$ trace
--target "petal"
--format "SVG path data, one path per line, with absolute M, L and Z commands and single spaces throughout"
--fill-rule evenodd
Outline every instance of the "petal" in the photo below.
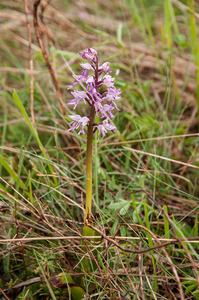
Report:
M 73 77 L 79 82 L 84 82 L 85 81 L 85 77 L 82 75 L 77 75 L 73 74 Z
M 81 117 L 80 115 L 68 115 L 68 117 L 77 122 L 80 122 L 78 121 L 82 118 Z
M 94 68 L 88 63 L 80 63 L 81 67 L 84 69 L 89 70 Z
M 110 63 L 109 62 L 105 62 L 105 64 L 104 62 L 100 68 L 100 70 L 101 68 L 103 72 L 109 72 L 110 70 L 109 65 L 110 67 Z
M 94 83 L 95 81 L 93 76 L 91 75 L 87 76 L 87 77 L 85 81 L 87 83 Z
M 114 78 L 113 78 L 109 75 L 105 75 L 103 79 L 103 84 L 108 87 L 112 87 L 114 84 Z
M 88 48 L 89 52 L 90 52 L 94 55 L 97 55 L 97 51 L 92 48 Z
M 115 126 L 110 124 L 106 124 L 105 127 L 106 129 L 110 131 L 114 130 L 115 132 L 116 127 Z

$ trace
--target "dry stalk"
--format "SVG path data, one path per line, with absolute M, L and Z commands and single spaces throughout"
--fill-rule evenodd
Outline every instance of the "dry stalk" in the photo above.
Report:
M 4 289 L 0 288 L 0 292 L 2 292 L 2 293 L 7 300 L 11 300 L 6 294 L 3 290 Z
M 41 1 L 42 0 L 35 0 L 34 3 L 34 9 L 33 13 L 34 19 L 34 25 L 36 32 L 37 37 L 39 45 L 40 45 L 42 52 L 48 68 L 54 85 L 56 90 L 59 97 L 59 101 L 63 116 L 64 115 L 66 114 L 66 110 L 64 105 L 63 104 L 63 98 L 62 93 L 59 86 L 53 69 L 51 65 L 49 57 L 44 44 L 41 30 L 38 23 L 37 12 L 38 7 Z
M 26 17 L 27 27 L 27 31 L 29 43 L 28 48 L 29 48 L 29 52 L 30 68 L 30 97 L 31 101 L 30 106 L 31 115 L 33 127 L 35 127 L 34 107 L 34 77 L 33 62 L 32 53 L 32 49 L 31 44 L 32 46 L 32 39 L 31 35 L 30 24 L 28 18 L 28 9 L 27 0 L 24 0 L 24 5 Z

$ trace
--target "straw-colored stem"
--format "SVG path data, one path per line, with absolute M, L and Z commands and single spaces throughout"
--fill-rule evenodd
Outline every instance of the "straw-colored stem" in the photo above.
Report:
M 94 102 L 91 106 L 90 117 L 90 121 L 88 126 L 87 143 L 87 148 L 86 169 L 86 201 L 85 210 L 84 223 L 83 236 L 94 236 L 93 229 L 92 229 L 86 225 L 86 220 L 89 220 L 91 214 L 92 200 L 92 152 L 93 132 L 93 127 L 92 125 L 94 121 L 95 112 L 94 109 Z M 88 259 L 85 257 L 82 262 L 85 270 L 87 272 L 89 272 L 89 266 Z M 88 246 L 89 245 L 85 246 L 85 242 L 82 241 L 81 243 L 83 246 L 82 250 L 83 249 L 86 253 L 88 250 Z
M 92 103 L 90 117 L 91 117 L 88 128 L 87 141 L 87 150 L 86 169 L 86 200 L 85 213 L 85 217 L 84 221 L 85 221 L 87 217 L 88 220 L 91 213 L 92 197 L 92 151 L 93 133 L 93 127 L 92 125 L 94 121 L 94 115 L 95 117 L 94 110 L 94 103 Z
M 87 147 L 86 168 L 86 201 L 85 210 L 84 223 L 83 236 L 93 236 L 94 232 L 92 228 L 88 227 L 86 224 L 87 220 L 92 226 L 92 222 L 90 222 L 91 211 L 92 205 L 92 153 L 93 133 L 93 125 L 95 117 L 95 111 L 94 102 L 93 100 L 91 105 L 90 112 L 90 119 L 88 127 L 87 138 Z M 87 258 L 85 257 L 82 262 L 85 270 L 87 272 L 89 272 L 89 262 Z M 96 65 L 97 66 L 95 72 L 95 84 L 97 87 L 98 79 L 98 61 Z M 88 244 L 86 245 L 82 240 L 83 250 L 86 252 L 89 248 Z

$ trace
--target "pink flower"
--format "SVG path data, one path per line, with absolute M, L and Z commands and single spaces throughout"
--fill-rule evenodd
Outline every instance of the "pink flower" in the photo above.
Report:
M 114 132 L 116 128 L 115 126 L 108 123 L 108 119 L 105 120 L 100 124 L 97 126 L 98 131 L 99 129 L 99 133 L 98 140 L 99 138 L 99 137 L 102 133 L 102 137 L 103 135 L 104 137 L 107 132 L 107 130 L 112 131 Z
M 93 55 L 97 56 L 97 51 L 92 48 L 88 48 L 88 49 Z
M 69 115 L 69 116 L 73 121 L 70 123 L 68 124 L 73 124 L 71 128 L 67 131 L 74 131 L 74 130 L 79 128 L 81 125 L 81 129 L 78 134 L 79 135 L 80 133 L 85 134 L 84 129 L 84 127 L 88 124 L 89 120 L 89 118 L 84 116 L 84 117 L 79 116 L 81 115 Z
M 113 78 L 109 75 L 105 75 L 103 79 L 103 84 L 109 88 L 113 86 L 114 84 L 114 78 Z
M 86 103 L 85 100 L 87 97 L 87 96 L 86 92 L 82 91 L 73 90 L 75 91 L 71 92 L 71 93 L 74 97 L 74 99 L 73 99 L 68 103 L 66 104 L 69 105 L 74 105 L 73 109 L 75 109 L 78 104 L 82 101 L 84 101 L 84 103 Z
M 99 117 L 97 118 L 109 117 L 108 116 L 103 108 L 103 107 L 100 102 L 96 102 L 94 105 L 96 111 L 96 115 Z M 98 115 L 98 111 L 99 112 L 101 113 L 101 117 Z
M 83 69 L 90 70 L 90 69 L 93 70 L 93 66 L 92 66 L 88 63 L 80 63 L 80 65 Z
M 83 73 L 85 74 L 77 75 L 73 74 L 73 76 L 77 81 L 73 84 L 69 85 L 68 88 L 69 89 L 73 87 L 79 83 L 81 82 L 85 82 L 85 81 L 87 74 Z
M 111 106 L 113 105 L 111 105 L 105 104 L 103 107 L 104 112 L 110 113 L 109 114 L 112 119 L 114 118 L 114 116 L 111 111 L 112 110 L 115 108 Z
M 84 103 L 90 106 L 90 117 L 82 117 L 78 115 L 74 116 L 70 116 L 73 121 L 71 122 L 72 126 L 69 130 L 73 131 L 81 126 L 81 128 L 78 134 L 82 133 L 85 134 L 84 129 L 88 124 L 92 125 L 94 134 L 98 129 L 99 135 L 105 136 L 108 130 L 112 132 L 116 129 L 114 125 L 109 124 L 108 120 L 109 118 L 113 119 L 114 117 L 112 112 L 114 108 L 118 109 L 115 101 L 120 98 L 120 90 L 114 87 L 114 78 L 107 74 L 112 72 L 110 69 L 110 62 L 105 62 L 100 66 L 98 62 L 98 56 L 96 51 L 92 48 L 88 48 L 88 50 L 83 52 L 81 56 L 89 62 L 83 63 L 80 64 L 83 69 L 80 75 L 72 75 L 76 80 L 76 82 L 68 87 L 70 88 L 74 86 L 79 83 L 84 83 L 86 86 L 86 92 L 74 90 L 75 91 L 71 92 L 74 97 L 68 104 L 74 105 L 74 110 L 80 102 L 84 101 Z M 103 121 L 99 124 L 93 122 L 95 114 Z M 89 75 L 89 70 L 93 71 L 93 75 Z M 106 73 L 106 75 L 102 76 L 102 73 Z
M 114 86 L 113 88 L 109 88 L 107 89 L 107 93 L 105 97 L 108 102 L 113 104 L 117 110 L 119 110 L 114 100 L 116 100 L 120 99 L 120 93 L 121 93 L 119 89 L 117 90 Z
M 118 99 L 120 99 L 120 94 L 121 92 L 119 88 L 118 90 L 114 87 L 110 88 L 108 88 L 107 91 L 106 98 L 108 101 L 112 101 Z
M 106 63 L 103 63 L 101 67 L 98 69 L 102 70 L 105 74 L 105 72 L 110 72 L 110 67 L 109 69 L 110 63 L 108 62 L 104 62 Z
M 91 62 L 96 62 L 98 60 L 97 53 L 94 49 L 90 48 L 87 49 L 89 50 L 82 53 L 84 54 L 79 53 L 82 57 L 82 58 L 86 59 Z
M 89 84 L 88 83 L 90 84 L 95 82 L 94 77 L 90 75 L 86 77 L 88 78 L 85 79 L 85 83 Z

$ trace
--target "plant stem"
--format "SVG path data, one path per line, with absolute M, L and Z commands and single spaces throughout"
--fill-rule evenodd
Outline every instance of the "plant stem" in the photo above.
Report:
M 90 113 L 90 121 L 88 126 L 87 143 L 87 148 L 86 169 L 86 201 L 85 210 L 84 223 L 83 236 L 90 236 L 94 235 L 93 230 L 94 229 L 92 229 L 86 225 L 86 220 L 89 220 L 90 214 L 91 216 L 92 198 L 92 152 L 93 132 L 93 128 L 92 124 L 94 123 L 95 112 L 94 107 L 94 103 L 92 103 Z M 87 272 L 89 272 L 89 262 L 87 258 L 85 257 L 82 262 L 85 270 Z M 86 248 L 85 243 L 82 239 L 81 243 L 83 246 L 82 250 L 83 249 L 86 253 L 88 250 L 88 244 Z
M 89 219 L 89 215 L 91 214 L 92 198 L 92 151 L 93 133 L 93 127 L 92 125 L 94 122 L 95 113 L 94 108 L 94 104 L 93 102 L 91 106 L 90 117 L 90 121 L 88 126 L 87 143 L 87 152 L 86 171 L 86 199 L 85 216 L 84 221 L 87 219 L 85 218 Z

